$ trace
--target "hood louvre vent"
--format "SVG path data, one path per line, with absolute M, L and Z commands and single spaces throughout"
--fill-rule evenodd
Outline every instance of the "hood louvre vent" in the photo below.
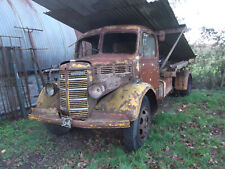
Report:
M 98 66 L 94 68 L 94 73 L 95 75 L 100 74 L 113 74 L 128 73 L 132 73 L 132 65 L 120 64 L 114 64 L 116 65 L 111 65 L 99 66 L 98 64 Z

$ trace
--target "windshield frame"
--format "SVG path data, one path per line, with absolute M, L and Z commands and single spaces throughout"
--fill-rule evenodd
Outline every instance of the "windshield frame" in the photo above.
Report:
M 74 58 L 77 59 L 81 59 L 84 57 L 79 58 L 77 57 L 78 55 L 78 45 L 81 40 L 88 37 L 98 35 L 100 36 L 98 46 L 99 51 L 97 56 L 98 56 L 112 55 L 116 57 L 119 56 L 123 55 L 124 56 L 128 56 L 139 55 L 139 45 L 140 33 L 142 28 L 140 26 L 136 26 L 131 28 L 129 26 L 129 28 L 125 25 L 121 26 L 109 27 L 107 27 L 90 31 L 85 33 L 82 35 L 81 36 L 76 43 L 75 48 Z M 102 50 L 104 35 L 108 33 L 133 33 L 137 35 L 136 48 L 135 52 L 133 54 L 115 53 L 103 53 Z M 83 56 L 86 57 L 91 57 L 92 55 L 90 55 L 88 56 Z M 94 57 L 95 56 L 97 55 L 93 55 Z
M 75 58 L 78 59 L 85 57 L 97 55 L 101 52 L 100 48 L 101 49 L 100 45 L 101 37 L 101 33 L 99 32 L 100 33 L 92 34 L 88 35 L 83 37 L 76 42 L 75 49 Z M 93 37 L 94 36 L 99 36 L 98 43 L 97 47 L 98 53 L 89 55 L 81 56 L 83 57 L 77 57 L 79 56 L 79 52 L 80 44 L 83 40 L 84 39 L 91 37 Z
M 137 53 L 138 51 L 139 42 L 138 41 L 139 37 L 139 33 L 137 31 L 131 30 L 114 30 L 112 31 L 107 31 L 102 34 L 102 39 L 100 48 L 100 52 L 103 54 L 108 55 L 114 54 L 112 55 L 133 55 Z M 106 34 L 114 34 L 112 33 L 117 33 L 117 34 L 119 33 L 124 34 L 126 33 L 131 34 L 135 34 L 136 36 L 136 40 L 135 51 L 132 53 L 104 53 L 103 50 L 104 39 Z

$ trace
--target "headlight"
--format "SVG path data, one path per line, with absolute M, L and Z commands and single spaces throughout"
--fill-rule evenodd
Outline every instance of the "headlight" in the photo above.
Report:
M 102 85 L 91 85 L 93 86 L 89 87 L 88 91 L 89 91 L 90 96 L 95 99 L 97 99 L 101 97 L 105 91 L 105 87 Z
M 46 86 L 45 90 L 46 88 L 46 94 L 49 96 L 54 96 L 56 94 L 57 90 L 57 86 L 53 83 L 47 83 Z

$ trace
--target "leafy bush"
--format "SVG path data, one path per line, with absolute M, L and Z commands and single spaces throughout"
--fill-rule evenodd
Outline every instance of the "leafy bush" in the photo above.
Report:
M 203 28 L 202 31 L 202 39 L 193 46 L 194 51 L 198 55 L 194 64 L 190 67 L 192 72 L 194 84 L 195 87 L 200 88 L 204 87 L 209 88 L 222 87 L 225 85 L 224 81 L 225 75 L 225 32 L 223 31 L 217 31 L 213 29 L 209 29 Z

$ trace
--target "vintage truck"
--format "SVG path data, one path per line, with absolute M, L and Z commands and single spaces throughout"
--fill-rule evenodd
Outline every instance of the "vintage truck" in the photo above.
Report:
M 170 92 L 178 92 L 183 95 L 188 95 L 191 91 L 191 87 L 192 77 L 190 72 L 185 69 L 192 61 L 195 57 L 183 34 L 187 28 L 183 25 L 178 25 L 174 15 L 167 18 L 175 22 L 174 26 L 169 25 L 163 26 L 167 29 L 150 29 L 150 26 L 144 24 L 140 25 L 131 24 L 135 21 L 124 25 L 117 24 L 113 25 L 109 24 L 108 19 L 104 20 L 100 17 L 102 13 L 99 11 L 99 17 L 95 17 L 97 23 L 101 23 L 102 27 L 91 26 L 81 22 L 89 19 L 80 19 L 77 28 L 82 24 L 88 26 L 80 30 L 89 30 L 81 36 L 76 43 L 74 60 L 66 61 L 60 64 L 59 75 L 54 81 L 49 81 L 40 94 L 36 106 L 29 115 L 29 119 L 46 122 L 52 124 L 47 126 L 54 132 L 64 132 L 73 127 L 86 128 L 123 128 L 123 133 L 124 143 L 128 150 L 137 150 L 149 137 L 153 115 L 157 112 L 157 100 L 165 98 Z M 150 8 L 156 8 L 156 6 L 171 10 L 168 3 L 163 5 L 164 1 L 158 1 L 156 2 L 142 4 Z M 125 19 L 130 20 L 126 15 L 124 18 L 118 18 L 123 24 Z M 42 4 L 43 1 L 36 0 L 41 4 L 46 6 L 46 1 Z M 51 13 L 56 13 L 51 5 Z M 60 5 L 61 11 L 63 13 L 63 5 Z M 66 23 L 71 26 L 68 22 L 69 18 L 66 18 Z M 58 12 L 55 18 L 58 18 Z

